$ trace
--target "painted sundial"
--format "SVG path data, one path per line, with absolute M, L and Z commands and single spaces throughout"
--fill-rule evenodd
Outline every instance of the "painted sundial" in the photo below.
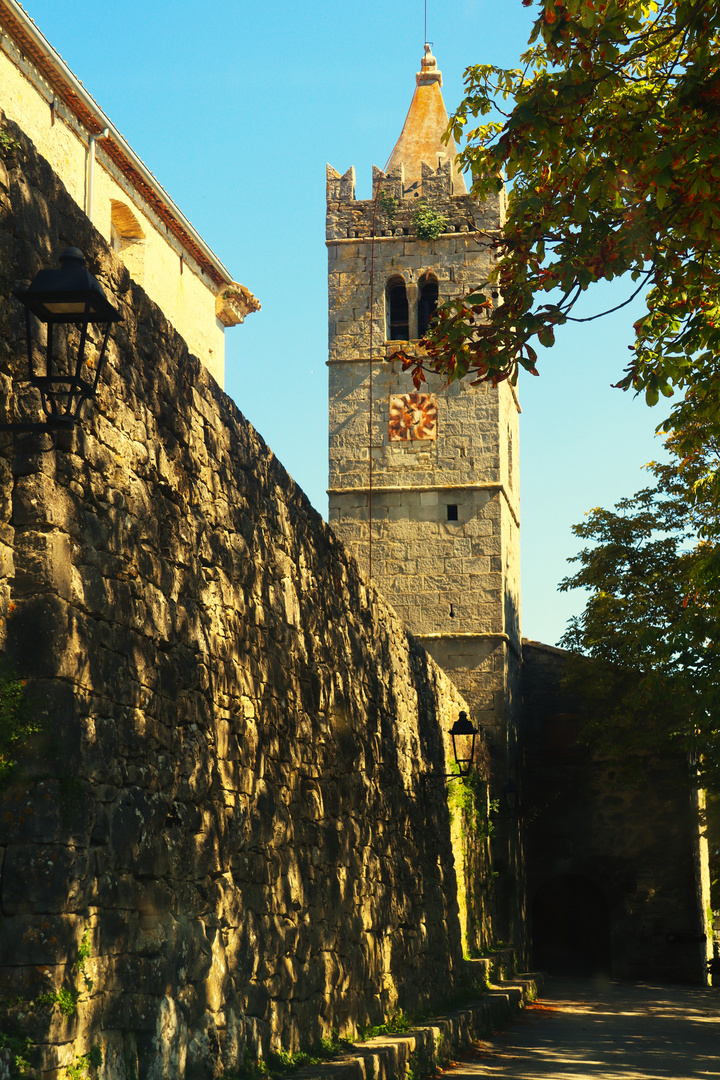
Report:
M 390 400 L 389 425 L 389 441 L 402 441 L 432 439 L 437 439 L 437 403 L 435 394 L 410 393 L 403 395 L 391 395 Z

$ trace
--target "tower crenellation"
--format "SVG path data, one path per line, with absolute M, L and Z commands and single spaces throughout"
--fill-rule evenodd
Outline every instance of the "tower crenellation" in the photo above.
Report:
M 452 193 L 452 168 L 449 160 L 435 170 L 423 164 L 422 186 L 403 196 L 403 165 L 385 173 L 374 167 L 374 198 L 365 200 L 354 199 L 355 175 L 353 167 L 342 176 L 329 165 L 327 169 L 327 218 L 326 237 L 329 255 L 330 358 L 349 359 L 347 350 L 367 357 L 370 344 L 370 269 L 373 265 L 373 349 L 389 357 L 398 345 L 385 349 L 388 333 L 384 287 L 393 274 L 403 278 L 408 293 L 409 323 L 405 340 L 411 343 L 421 336 L 416 325 L 417 290 L 424 276 L 431 275 L 438 283 L 438 295 L 443 301 L 464 295 L 487 280 L 495 255 L 494 240 L 501 235 L 504 207 L 501 197 L 481 205 L 467 194 Z M 417 211 L 428 206 L 445 221 L 437 238 L 427 241 L 418 236 Z
M 454 192 L 451 164 L 448 160 L 434 169 L 423 162 L 421 182 L 410 195 L 402 191 L 405 186 L 402 166 L 385 173 L 373 165 L 373 199 L 355 200 L 355 171 L 352 166 L 342 177 L 332 166 L 327 165 L 327 240 L 352 239 L 372 236 L 374 223 L 376 236 L 402 235 L 412 236 L 415 232 L 413 219 L 419 207 L 429 202 L 447 218 L 447 226 L 443 231 L 448 234 L 476 233 L 486 245 L 491 238 L 500 236 L 504 217 L 504 192 L 495 200 L 480 203 L 469 195 Z M 387 206 L 394 203 L 394 210 L 390 213 Z M 374 200 L 379 195 L 377 208 Z

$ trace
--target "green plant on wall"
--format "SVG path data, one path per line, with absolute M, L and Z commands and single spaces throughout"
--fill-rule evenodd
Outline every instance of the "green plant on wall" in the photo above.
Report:
M 454 780 L 449 784 L 448 802 L 451 813 L 453 844 L 462 869 L 459 875 L 458 899 L 463 937 L 463 948 L 466 956 L 474 956 L 488 945 L 493 934 L 490 919 L 490 907 L 493 890 L 493 877 L 489 839 L 496 830 L 491 815 L 499 810 L 497 800 L 488 800 L 488 781 L 485 773 L 486 763 L 479 759 L 469 776 Z M 457 776 L 457 769 L 451 767 Z
M 435 240 L 447 227 L 448 222 L 446 216 L 434 210 L 425 204 L 421 204 L 414 213 L 413 218 L 413 222 L 417 236 L 423 240 Z
M 304 1050 L 291 1053 L 282 1049 L 269 1053 L 266 1060 L 254 1057 L 248 1048 L 245 1051 L 243 1063 L 240 1069 L 230 1074 L 225 1074 L 228 1080 L 279 1080 L 283 1077 L 307 1066 L 317 1066 L 338 1057 L 353 1046 L 348 1039 L 340 1038 L 335 1031 L 330 1038 L 326 1038 Z
M 91 954 L 90 930 L 86 926 L 78 950 L 77 956 L 73 968 L 82 974 L 88 992 L 92 990 L 93 984 L 93 980 L 88 976 L 85 965 Z
M 99 1046 L 94 1046 L 86 1053 L 77 1057 L 75 1065 L 68 1065 L 66 1070 L 68 1080 L 86 1080 L 90 1075 L 90 1070 L 99 1067 L 102 1063 L 102 1052 Z
M 12 161 L 20 148 L 20 143 L 6 131 L 0 129 L 0 157 L 8 163 Z
M 400 1010 L 389 1017 L 383 1024 L 374 1026 L 358 1025 L 358 1038 L 363 1042 L 381 1035 L 398 1034 L 408 1031 L 413 1025 L 413 1018 Z
M 31 716 L 25 692 L 25 682 L 17 678 L 8 661 L 0 656 L 0 786 L 7 782 L 16 766 L 19 754 L 24 750 L 31 736 L 41 730 L 41 723 Z
M 17 1077 L 26 1080 L 35 1080 L 36 1074 L 28 1058 L 33 1045 L 30 1037 L 16 1032 L 0 1031 L 0 1051 L 6 1051 L 5 1058 L 9 1058 L 9 1075 L 12 1080 Z
M 381 190 L 379 197 L 379 203 L 391 222 L 394 221 L 398 209 L 399 203 L 397 197 L 383 190 Z
M 37 996 L 32 1003 L 32 1007 L 39 1008 L 56 1005 L 64 1016 L 69 1017 L 75 1014 L 80 994 L 80 992 L 75 989 L 62 988 L 55 992 L 49 992 Z
M 83 991 L 73 986 L 63 986 L 59 990 L 42 993 L 31 999 L 19 995 L 0 999 L 0 1051 L 7 1051 L 4 1055 L 0 1054 L 0 1077 L 4 1077 L 3 1068 L 3 1057 L 9 1065 L 8 1080 L 37 1080 L 36 1073 L 30 1061 L 37 1045 L 22 1028 L 43 1010 L 51 1010 L 56 1006 L 61 1014 L 68 1018 L 75 1015 Z M 103 1062 L 100 1047 L 93 1047 L 85 1054 L 77 1058 L 75 1064 L 67 1067 L 67 1080 L 90 1080 L 90 1070 Z M 91 954 L 90 930 L 85 928 L 72 969 L 83 976 L 87 991 L 92 990 L 93 982 L 88 975 L 85 966 Z
M 494 830 L 494 824 L 489 815 L 499 811 L 499 801 L 487 799 L 487 782 L 479 770 L 473 769 L 467 777 L 460 778 L 460 782 L 454 786 L 451 796 L 451 809 L 459 814 L 460 833 L 463 838 L 472 837 L 480 839 L 492 837 Z M 457 766 L 453 765 L 453 772 L 457 772 Z

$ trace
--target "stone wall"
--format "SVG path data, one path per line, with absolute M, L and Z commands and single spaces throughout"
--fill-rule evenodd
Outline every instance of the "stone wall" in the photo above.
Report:
M 14 124 L 4 122 L 20 148 L 0 171 L 0 373 L 4 420 L 38 406 L 17 376 L 24 349 L 23 316 L 10 291 L 75 243 L 125 318 L 114 330 L 98 400 L 87 405 L 81 428 L 56 437 L 0 434 L 0 644 L 24 680 L 33 718 L 43 725 L 0 795 L 0 981 L 3 1032 L 32 1042 L 42 1074 L 53 1077 L 95 1046 L 102 1049 L 101 1079 L 212 1077 L 271 1047 L 295 1050 L 335 1031 L 348 1034 L 395 1011 L 435 1007 L 454 986 L 461 966 L 460 925 L 445 783 L 427 775 L 447 772 L 443 734 L 465 702 L 373 589 L 363 583 L 351 559 L 270 451 L 80 212 L 57 178 Z
M 563 675 L 568 653 L 554 647 L 523 641 L 523 711 L 520 731 L 525 761 L 520 783 L 521 807 L 526 850 L 528 894 L 535 963 L 545 968 L 585 975 L 597 969 L 618 978 L 705 982 L 705 960 L 709 953 L 707 845 L 700 833 L 697 792 L 692 789 L 687 761 L 680 755 L 675 759 L 643 757 L 626 776 L 602 758 L 592 756 L 577 742 L 583 726 L 582 704 L 564 688 Z

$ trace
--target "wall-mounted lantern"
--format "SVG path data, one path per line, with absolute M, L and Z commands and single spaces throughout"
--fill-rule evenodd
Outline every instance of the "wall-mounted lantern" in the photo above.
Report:
M 51 428 L 70 428 L 78 420 L 81 408 L 86 398 L 95 397 L 104 361 L 111 323 L 122 321 L 122 316 L 107 299 L 99 283 L 87 269 L 84 256 L 78 248 L 70 247 L 60 256 L 60 268 L 40 271 L 26 290 L 15 290 L 14 294 L 25 306 L 29 382 L 39 389 L 46 418 L 44 423 L 21 422 L 0 424 L 0 430 L 43 432 Z M 55 355 L 54 329 L 57 324 L 76 325 L 81 332 L 76 358 L 72 359 L 70 347 L 66 359 Z M 44 374 L 36 371 L 31 330 L 31 314 L 48 327 Z M 85 359 L 89 324 L 104 326 L 102 345 L 96 356 Z
M 459 715 L 449 732 L 452 738 L 454 756 L 458 771 L 456 775 L 460 777 L 468 777 L 474 760 L 474 752 L 477 730 L 469 719 L 465 711 L 460 711 Z
M 449 730 L 452 740 L 456 771 L 448 774 L 426 774 L 422 780 L 438 780 L 442 781 L 468 777 L 472 768 L 474 757 L 475 742 L 478 731 L 468 717 L 466 711 L 460 711 L 457 719 Z
M 519 788 L 517 783 L 514 778 L 510 777 L 502 790 L 503 804 L 509 815 L 513 817 L 517 812 L 519 800 Z

